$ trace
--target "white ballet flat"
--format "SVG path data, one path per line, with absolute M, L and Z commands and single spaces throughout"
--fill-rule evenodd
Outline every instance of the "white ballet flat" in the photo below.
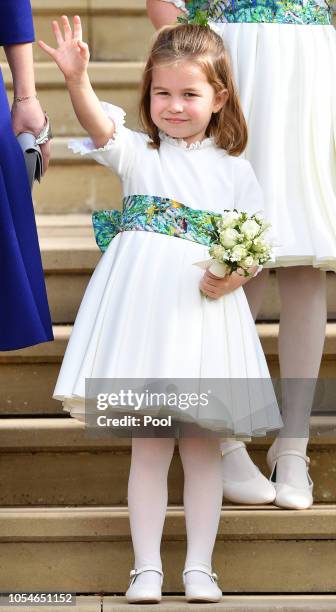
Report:
M 155 566 L 148 565 L 131 570 L 130 575 L 131 579 L 130 584 L 125 594 L 126 598 L 129 603 L 159 603 L 162 597 L 161 590 L 163 579 L 163 574 L 162 570 Z M 150 586 L 151 585 L 141 586 L 136 582 L 138 575 L 146 571 L 155 571 L 161 575 L 161 584 L 159 588 L 157 584 Z
M 233 481 L 223 480 L 223 496 L 229 501 L 239 504 L 263 504 L 272 503 L 276 496 L 276 492 L 272 483 L 258 470 L 258 474 L 254 477 L 248 480 L 242 481 Z M 222 452 L 222 457 L 242 447 L 246 448 L 246 445 L 242 441 L 237 441 L 226 450 Z
M 218 578 L 216 574 L 206 570 L 204 567 L 194 566 L 183 569 L 183 581 L 185 588 L 185 594 L 188 602 L 218 602 L 222 597 L 222 592 L 217 585 Z M 209 585 L 200 585 L 195 582 L 191 584 L 186 584 L 185 577 L 186 573 L 192 571 L 198 571 L 207 574 L 209 577 Z
M 300 510 L 301 509 L 309 509 L 313 504 L 313 482 L 309 474 L 309 467 L 310 461 L 309 457 L 298 451 L 294 450 L 288 450 L 278 453 L 275 452 L 271 446 L 267 454 L 267 463 L 271 470 L 270 480 L 274 485 L 276 492 L 275 505 L 283 508 Z M 286 456 L 287 455 L 292 455 L 300 458 L 306 463 L 307 477 L 307 487 L 301 488 L 285 483 L 280 483 L 276 481 L 276 476 L 277 460 L 282 456 Z

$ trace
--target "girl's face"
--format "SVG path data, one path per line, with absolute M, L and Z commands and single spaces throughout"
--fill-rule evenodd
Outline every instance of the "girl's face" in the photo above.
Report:
M 151 89 L 151 117 L 157 128 L 174 138 L 183 138 L 188 144 L 204 139 L 206 131 L 212 115 L 221 109 L 227 98 L 227 89 L 216 94 L 214 89 L 209 83 L 203 71 L 197 64 L 190 61 L 180 61 L 173 64 L 158 64 L 153 66 Z

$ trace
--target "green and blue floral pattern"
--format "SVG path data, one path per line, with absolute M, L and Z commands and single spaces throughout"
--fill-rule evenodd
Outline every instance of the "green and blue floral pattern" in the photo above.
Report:
M 323 0 L 210 0 L 192 0 L 186 3 L 189 14 L 189 19 L 194 19 L 197 10 L 206 13 L 209 20 L 219 23 L 227 22 L 232 23 L 267 23 L 327 25 L 331 24 L 331 4 Z
M 162 197 L 142 195 L 134 195 L 123 198 L 123 212 L 117 210 L 95 211 L 92 216 L 93 225 L 96 241 L 101 251 L 105 252 L 113 238 L 122 231 L 146 231 L 155 232 L 196 242 L 207 246 L 211 245 L 213 235 L 215 219 L 221 218 L 221 214 L 192 208 L 171 199 Z

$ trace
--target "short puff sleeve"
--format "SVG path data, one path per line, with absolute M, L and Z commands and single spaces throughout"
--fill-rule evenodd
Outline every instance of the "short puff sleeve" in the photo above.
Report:
M 104 102 L 100 102 L 101 106 L 107 117 L 111 119 L 115 126 L 115 131 L 113 136 L 102 148 L 96 148 L 91 138 L 73 139 L 69 141 L 68 146 L 73 152 L 94 159 L 99 163 L 112 169 L 123 179 L 131 170 L 134 166 L 136 155 L 136 132 L 129 129 L 124 126 L 125 121 L 124 118 L 126 114 L 120 107 Z

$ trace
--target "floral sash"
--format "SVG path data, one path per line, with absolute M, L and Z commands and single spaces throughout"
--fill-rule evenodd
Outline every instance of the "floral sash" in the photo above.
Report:
M 192 0 L 187 3 L 187 7 L 190 19 L 196 16 L 196 11 L 200 10 L 205 12 L 209 20 L 219 23 L 229 22 L 230 23 L 267 23 L 292 24 L 301 25 L 305 24 L 316 25 L 331 25 L 331 6 L 334 2 L 322 0 Z
M 122 231 L 148 231 L 155 232 L 192 241 L 207 246 L 211 246 L 213 230 L 213 220 L 222 216 L 218 213 L 191 208 L 174 200 L 162 197 L 142 195 L 134 195 L 123 198 L 123 211 L 113 210 L 95 211 L 92 216 L 93 225 L 96 241 L 101 251 L 105 252 L 113 238 Z

